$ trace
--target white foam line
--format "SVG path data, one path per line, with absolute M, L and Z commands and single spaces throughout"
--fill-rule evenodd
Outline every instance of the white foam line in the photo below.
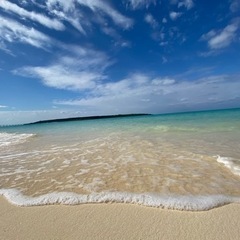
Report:
M 55 192 L 48 194 L 43 195 L 36 197 L 29 197 L 22 194 L 19 190 L 13 189 L 0 189 L 0 195 L 2 195 L 10 202 L 18 206 L 32 206 L 49 205 L 56 204 L 71 205 L 75 205 L 91 203 L 104 203 L 108 202 L 123 203 L 128 203 L 142 205 L 146 206 L 163 208 L 180 210 L 193 211 L 200 211 L 207 210 L 224 205 L 231 203 L 240 203 L 240 197 L 234 197 L 222 195 L 194 196 L 159 195 L 155 194 L 145 193 L 147 194 L 139 194 L 115 192 L 95 193 L 87 195 L 83 195 L 74 193 L 66 192 Z

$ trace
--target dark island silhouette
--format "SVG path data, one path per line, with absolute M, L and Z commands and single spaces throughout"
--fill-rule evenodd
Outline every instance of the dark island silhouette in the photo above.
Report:
M 81 117 L 63 118 L 59 119 L 41 120 L 36 122 L 24 124 L 27 125 L 37 124 L 50 123 L 59 122 L 76 121 L 91 120 L 100 119 L 115 118 L 132 117 L 143 116 L 152 115 L 150 114 L 141 113 L 137 114 L 124 114 L 112 115 L 94 116 Z

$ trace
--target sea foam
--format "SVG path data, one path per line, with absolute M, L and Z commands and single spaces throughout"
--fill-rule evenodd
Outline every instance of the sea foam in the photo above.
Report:
M 14 145 L 18 144 L 23 143 L 29 138 L 35 136 L 35 134 L 27 134 L 23 133 L 25 134 L 12 133 L 8 133 L 2 132 L 4 133 L 0 133 L 0 147 L 6 147 L 4 146 Z
M 38 206 L 59 204 L 66 205 L 75 205 L 91 203 L 125 203 L 136 204 L 151 207 L 163 208 L 170 209 L 190 211 L 202 211 L 211 209 L 217 207 L 232 203 L 240 203 L 240 197 L 235 197 L 223 195 L 216 195 L 196 196 L 190 195 L 186 196 L 168 195 L 161 195 L 148 193 L 142 194 L 127 193 L 116 192 L 94 193 L 88 195 L 84 195 L 68 192 L 55 192 L 43 195 L 36 197 L 31 197 L 23 195 L 19 190 L 13 189 L 0 189 L 0 195 L 2 195 L 10 202 L 15 205 L 20 206 Z
M 235 163 L 233 158 L 227 157 L 222 157 L 218 155 L 217 157 L 217 161 L 220 163 L 224 164 L 224 166 L 230 169 L 233 174 L 238 175 L 240 176 L 240 161 L 238 166 L 236 163 Z

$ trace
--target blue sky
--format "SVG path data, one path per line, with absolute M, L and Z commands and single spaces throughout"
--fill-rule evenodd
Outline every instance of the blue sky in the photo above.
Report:
M 159 113 L 208 109 L 240 107 L 240 4 L 239 0 L 122 0 L 15 0 L 0 0 L 0 124 L 12 124 L 28 122 L 51 118 L 128 113 Z

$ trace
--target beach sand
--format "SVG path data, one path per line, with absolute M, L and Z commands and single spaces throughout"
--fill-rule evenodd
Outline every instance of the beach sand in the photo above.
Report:
M 65 206 L 61 205 L 32 207 L 18 207 L 10 204 L 5 198 L 0 197 L 0 235 L 2 240 L 20 239 L 105 239 L 158 239 L 169 240 L 174 239 L 195 240 L 200 239 L 213 240 L 229 240 L 240 239 L 240 205 L 236 204 L 231 204 L 207 211 L 199 212 L 191 212 L 162 209 L 141 206 L 129 204 L 89 204 L 74 206 Z

